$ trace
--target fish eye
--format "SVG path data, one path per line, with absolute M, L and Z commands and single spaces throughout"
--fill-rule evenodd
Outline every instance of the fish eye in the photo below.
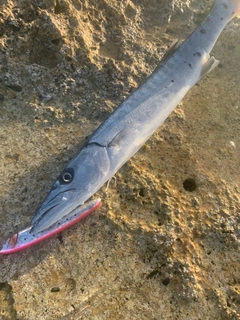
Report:
M 67 172 L 63 172 L 61 178 L 62 176 L 63 181 L 66 183 L 70 183 L 72 181 L 73 177 L 71 173 L 66 171 Z

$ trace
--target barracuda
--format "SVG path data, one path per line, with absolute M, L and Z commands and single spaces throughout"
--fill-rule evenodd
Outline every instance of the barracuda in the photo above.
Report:
M 30 227 L 12 236 L 2 246 L 0 254 L 4 254 L 18 251 L 44 239 L 68 227 L 97 208 L 100 204 L 100 199 L 85 203 L 108 180 L 116 173 L 129 158 L 133 156 L 146 141 L 170 114 L 192 86 L 196 84 L 202 77 L 208 73 L 218 64 L 217 60 L 209 55 L 218 37 L 225 26 L 232 18 L 240 13 L 240 0 L 215 0 L 209 14 L 200 26 L 181 44 L 173 49 L 146 81 L 129 96 L 92 135 L 74 158 L 70 161 L 53 186 L 50 192 L 32 221 Z

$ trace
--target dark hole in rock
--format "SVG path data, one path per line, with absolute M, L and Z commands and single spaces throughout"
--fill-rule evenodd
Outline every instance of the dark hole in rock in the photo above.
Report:
M 22 91 L 22 87 L 18 85 L 8 85 L 6 86 L 16 92 L 21 92 Z
M 67 7 L 62 4 L 58 1 L 57 1 L 54 12 L 55 14 L 59 14 L 63 13 L 67 11 Z
M 4 282 L 0 283 L 0 291 L 4 291 L 9 294 L 10 293 L 12 292 L 12 286 L 7 283 L 9 282 Z
M 170 283 L 170 279 L 168 278 L 166 278 L 162 280 L 162 284 L 166 286 Z
M 8 284 L 6 283 L 8 282 L 2 282 L 4 283 L 0 283 L 0 290 L 2 290 L 6 288 Z
M 186 191 L 192 192 L 196 190 L 197 189 L 197 185 L 195 179 L 191 178 L 189 178 L 185 180 L 184 179 L 183 186 Z
M 147 194 L 147 190 L 145 188 L 141 188 L 139 191 L 139 194 L 141 197 L 145 197 Z
M 154 276 L 159 275 L 159 271 L 158 270 L 154 270 L 148 274 L 146 278 L 148 279 L 152 279 Z
M 60 290 L 60 288 L 58 287 L 53 287 L 51 290 L 51 292 L 59 292 Z
M 51 42 L 55 45 L 59 45 L 61 41 L 61 38 L 59 38 L 51 40 Z

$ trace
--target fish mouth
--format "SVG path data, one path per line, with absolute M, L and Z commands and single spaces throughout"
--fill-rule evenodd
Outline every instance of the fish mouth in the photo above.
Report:
M 41 232 L 49 228 L 63 218 L 69 215 L 70 216 L 84 203 L 77 200 L 75 188 L 70 190 L 66 191 L 58 194 L 53 198 L 49 201 L 45 201 L 35 216 L 32 221 L 32 228 L 30 232 L 33 234 Z

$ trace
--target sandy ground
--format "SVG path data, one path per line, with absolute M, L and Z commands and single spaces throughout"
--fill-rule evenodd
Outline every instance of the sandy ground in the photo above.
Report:
M 165 123 L 143 147 L 116 175 L 116 183 L 112 180 L 106 195 L 103 187 L 97 195 L 104 198 L 102 207 L 82 222 L 47 241 L 17 254 L 0 257 L 0 319 L 9 320 L 96 319 L 199 320 L 240 319 L 240 287 L 239 254 L 240 234 L 239 224 L 240 128 L 240 20 L 236 17 L 223 31 L 213 51 L 214 56 L 221 61 L 218 67 L 193 88 Z M 102 0 L 41 0 L 30 1 L 1 0 L 0 5 L 0 206 L 0 237 L 4 238 L 28 225 L 58 175 L 88 136 L 114 109 L 126 97 L 152 72 L 171 43 L 178 38 L 184 39 L 201 21 L 212 1 Z

